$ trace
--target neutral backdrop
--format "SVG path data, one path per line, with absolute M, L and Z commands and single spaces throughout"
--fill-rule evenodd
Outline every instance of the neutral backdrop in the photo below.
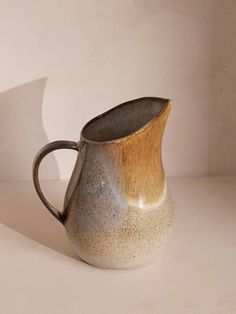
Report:
M 100 314 L 186 313 L 235 314 L 236 286 L 236 227 L 236 176 L 236 119 L 236 0 L 39 0 L 0 0 L 0 140 L 0 313 L 9 314 L 95 313 Z M 88 120 L 122 102 L 144 96 L 159 96 L 173 99 L 173 109 L 167 124 L 163 146 L 163 157 L 167 174 L 176 178 L 168 178 L 169 187 L 175 203 L 175 229 L 167 249 L 162 251 L 154 264 L 132 271 L 118 271 L 96 269 L 81 261 L 71 249 L 63 226 L 46 210 L 36 194 L 31 179 L 31 169 L 34 156 L 39 149 L 48 142 L 61 139 L 79 140 L 81 128 Z M 62 209 L 67 180 L 50 180 L 69 178 L 77 153 L 69 150 L 48 155 L 42 166 L 41 178 L 50 179 L 41 181 L 47 195 L 56 208 Z
M 171 98 L 174 105 L 166 129 L 163 151 L 165 165 L 168 176 L 230 175 L 236 173 L 236 108 L 235 104 L 236 44 L 236 2 L 232 0 L 222 1 L 212 0 L 183 0 L 179 1 L 155 0 L 86 1 L 76 0 L 8 1 L 0 0 L 0 34 L 1 38 L 0 61 L 1 70 L 0 91 L 0 135 L 1 139 L 0 152 L 0 180 L 20 180 L 31 179 L 31 166 L 33 158 L 40 147 L 50 141 L 61 139 L 79 140 L 81 128 L 88 120 L 122 102 L 144 96 L 157 96 Z M 53 154 L 45 160 L 42 177 L 50 179 L 69 177 L 76 156 L 75 152 L 66 151 Z

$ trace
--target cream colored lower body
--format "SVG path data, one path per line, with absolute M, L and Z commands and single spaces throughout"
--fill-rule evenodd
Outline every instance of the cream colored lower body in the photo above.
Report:
M 73 248 L 78 255 L 85 261 L 90 264 L 101 268 L 112 269 L 127 269 L 140 267 L 151 262 L 157 256 L 159 251 L 166 243 L 173 229 L 173 202 L 168 192 L 158 207 L 149 209 L 130 207 L 127 212 L 122 224 L 118 227 L 108 231 L 94 232 L 90 232 L 80 231 L 75 224 L 76 219 L 69 219 L 66 225 L 67 233 Z

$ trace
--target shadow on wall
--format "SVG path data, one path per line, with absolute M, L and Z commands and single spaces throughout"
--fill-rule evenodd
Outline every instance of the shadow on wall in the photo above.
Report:
M 1 137 L 0 154 L 1 158 L 0 167 L 0 181 L 27 180 L 32 180 L 32 162 L 38 150 L 49 141 L 44 130 L 41 116 L 44 91 L 47 80 L 45 77 L 37 80 L 18 86 L 0 94 L 0 131 Z M 37 196 L 33 186 L 32 181 L 12 182 L 7 182 L 1 183 L 0 196 L 0 222 L 20 233 L 46 246 L 69 256 L 75 256 L 70 248 L 63 228 L 45 208 Z M 40 173 L 40 177 L 47 179 L 59 179 L 59 172 L 55 157 L 51 153 L 47 158 L 45 165 Z M 66 182 L 61 182 L 60 186 L 57 190 L 57 194 L 60 194 L 62 199 L 64 194 Z M 57 199 L 59 195 L 49 195 L 53 198 Z
M 47 80 L 45 77 L 37 80 L 18 86 L 2 93 L 0 93 L 0 131 L 1 137 L 0 154 L 1 158 L 0 169 L 0 180 L 32 180 L 32 175 L 31 170 L 34 157 L 39 149 L 49 141 L 44 130 L 41 116 L 42 112 L 42 106 L 44 91 Z M 47 158 L 47 162 L 42 169 L 41 177 L 45 179 L 59 179 L 59 171 L 53 153 Z

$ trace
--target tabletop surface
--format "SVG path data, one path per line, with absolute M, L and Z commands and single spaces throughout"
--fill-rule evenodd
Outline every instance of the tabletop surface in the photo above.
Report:
M 98 269 L 85 263 L 75 256 L 69 245 L 64 229 L 47 211 L 38 199 L 32 187 L 32 182 L 0 182 L 0 314 L 35 314 L 39 313 L 50 314 L 158 314 L 236 314 L 236 177 L 208 177 L 188 178 L 169 178 L 169 185 L 175 204 L 175 230 L 167 247 L 162 250 L 154 263 L 140 269 L 118 271 Z M 49 196 L 57 204 L 61 204 L 67 181 L 44 181 L 43 185 Z

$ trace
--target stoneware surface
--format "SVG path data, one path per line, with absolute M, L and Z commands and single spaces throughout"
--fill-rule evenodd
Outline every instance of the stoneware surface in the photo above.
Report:
M 166 242 L 172 230 L 173 222 L 173 209 L 172 200 L 168 191 L 161 157 L 162 139 L 171 104 L 169 100 L 151 97 L 146 97 L 124 103 L 110 110 L 87 123 L 81 133 L 81 141 L 77 143 L 68 141 L 59 141 L 48 144 L 37 155 L 34 164 L 34 179 L 36 190 L 44 204 L 58 220 L 64 224 L 71 243 L 75 251 L 82 259 L 91 264 L 99 267 L 121 269 L 139 267 L 152 261 L 160 249 Z M 45 155 L 54 150 L 61 148 L 69 148 L 78 150 L 78 158 L 66 193 L 63 213 L 58 212 L 45 198 L 40 188 L 38 180 L 38 170 L 40 162 Z

